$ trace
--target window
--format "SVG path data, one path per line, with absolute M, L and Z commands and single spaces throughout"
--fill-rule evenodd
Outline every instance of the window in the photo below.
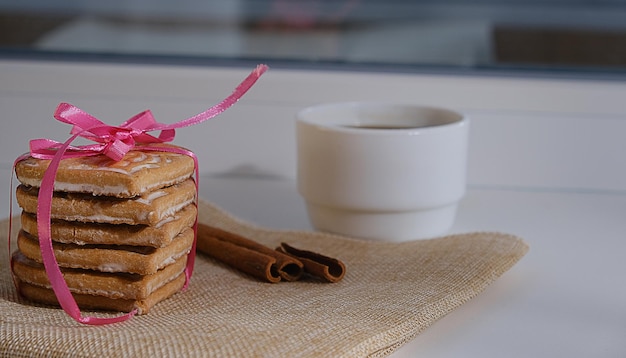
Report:
M 513 72 L 570 75 L 623 76 L 626 72 L 626 0 L 319 0 L 187 0 L 179 1 L 157 0 L 20 0 L 0 0 L 0 56 L 112 61 L 132 61 L 209 64 L 265 61 L 285 66 L 319 66 L 390 71 L 445 71 L 509 73 Z

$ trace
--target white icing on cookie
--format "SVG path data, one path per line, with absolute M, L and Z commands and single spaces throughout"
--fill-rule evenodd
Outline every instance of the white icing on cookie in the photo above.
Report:
M 165 218 L 155 225 L 155 228 L 159 228 L 168 223 L 177 220 L 181 218 L 177 215 L 173 215 Z
M 145 163 L 147 164 L 138 165 L 132 168 L 128 173 L 131 174 L 135 173 L 141 170 L 154 168 L 155 169 L 160 167 L 160 165 L 153 163 Z
M 119 223 L 132 224 L 136 224 L 134 220 L 128 218 L 111 216 L 100 214 L 95 214 L 93 215 L 87 215 L 89 216 L 81 215 L 64 215 L 60 218 L 64 220 L 71 221 L 85 222 L 108 223 Z
M 147 155 L 145 153 L 139 152 L 140 155 L 138 155 L 130 161 L 137 163 L 143 161 L 147 159 Z
M 56 191 L 82 193 L 92 193 L 96 196 L 126 196 L 131 193 L 125 185 L 106 185 L 84 184 L 78 184 L 56 181 L 55 180 L 54 189 Z M 144 187 L 144 191 L 147 192 L 159 188 L 182 182 L 190 176 L 188 175 L 183 175 L 172 180 L 159 182 L 153 185 Z M 35 187 L 39 187 L 41 183 L 39 180 L 34 179 L 22 178 L 21 181 L 24 185 Z
M 151 193 L 146 197 L 140 197 L 135 199 L 135 201 L 146 205 L 150 205 L 155 199 L 168 195 L 165 191 L 156 191 Z
M 118 263 L 105 263 L 107 264 L 98 265 L 97 270 L 104 272 L 124 272 L 128 269 L 125 265 Z
M 174 206 L 169 207 L 168 210 L 164 211 L 160 217 L 159 216 L 159 220 L 161 220 L 166 217 L 172 216 L 186 206 L 194 202 L 196 200 L 192 198 L 192 199 L 186 201 Z
M 169 257 L 165 258 L 158 267 L 160 269 L 174 263 L 181 257 L 190 253 L 191 249 L 187 249 L 182 252 L 179 252 L 174 254 Z
M 145 153 L 138 151 L 131 151 L 120 161 L 114 162 L 106 157 L 94 157 L 84 158 L 82 162 L 72 165 L 68 165 L 67 169 L 71 170 L 96 171 L 105 171 L 114 172 L 126 175 L 132 174 L 147 168 L 160 168 L 161 156 L 157 153 Z

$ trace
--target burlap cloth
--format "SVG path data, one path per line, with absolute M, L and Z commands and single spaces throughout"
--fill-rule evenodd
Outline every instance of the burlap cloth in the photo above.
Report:
M 198 254 L 194 274 L 189 289 L 155 306 L 148 315 L 137 316 L 126 322 L 105 326 L 87 326 L 76 322 L 59 309 L 30 304 L 17 296 L 10 276 L 6 246 L 1 250 L 0 311 L 0 356 L 99 357 L 133 356 L 138 357 L 227 357 L 342 357 L 385 356 L 413 338 L 436 321 L 475 296 L 517 262 L 529 250 L 523 240 L 510 235 L 495 233 L 475 233 L 449 236 L 430 240 L 396 243 L 364 241 L 313 232 L 275 231 L 257 227 L 241 221 L 203 201 L 200 205 L 200 220 L 253 238 L 272 247 L 283 241 L 300 248 L 318 251 L 341 259 L 347 265 L 347 274 L 341 282 L 334 284 L 311 281 L 263 283 Z M 8 224 L 6 219 L 0 225 L 2 242 L 6 242 Z M 86 315 L 110 315 L 106 313 L 82 312 Z

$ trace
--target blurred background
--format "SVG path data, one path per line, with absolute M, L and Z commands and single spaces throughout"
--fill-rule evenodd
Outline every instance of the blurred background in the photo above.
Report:
M 9 188 L 14 158 L 26 151 L 29 139 L 43 137 L 65 141 L 71 128 L 51 118 L 59 102 L 72 102 L 107 123 L 119 123 L 147 108 L 167 124 L 190 116 L 221 100 L 257 63 L 267 63 L 272 69 L 238 105 L 215 120 L 189 130 L 177 131 L 176 140 L 197 153 L 201 163 L 201 196 L 240 218 L 270 228 L 308 229 L 306 211 L 296 189 L 295 112 L 309 105 L 333 101 L 388 101 L 416 103 L 456 109 L 471 116 L 467 196 L 460 209 L 454 232 L 488 231 L 513 233 L 529 241 L 532 250 L 503 280 L 432 327 L 399 351 L 396 357 L 626 357 L 626 297 L 624 249 L 626 195 L 626 0 L 102 0 L 0 0 L 0 106 L 2 113 L 0 141 L 0 188 Z M 9 190 L 0 190 L 0 203 L 10 202 Z M 9 216 L 9 206 L 0 204 L 0 218 Z
M 590 75 L 619 76 L 626 74 L 626 0 L 203 0 L 170 1 L 166 0 L 0 0 L 0 56 L 7 58 L 55 58 L 84 60 L 206 64 L 268 61 L 285 66 L 363 68 L 390 71 L 456 71 L 509 73 L 515 71 L 572 76 Z

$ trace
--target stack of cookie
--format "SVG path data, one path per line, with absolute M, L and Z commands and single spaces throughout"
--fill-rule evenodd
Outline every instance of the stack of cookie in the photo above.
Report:
M 55 181 L 51 215 L 51 231 L 54 253 L 68 286 L 80 308 L 85 309 L 124 311 L 128 312 L 137 309 L 139 314 L 145 314 L 157 303 L 179 291 L 184 286 L 186 262 L 194 241 L 193 225 L 198 215 L 195 204 L 196 188 L 193 178 L 194 160 L 184 154 L 138 149 L 127 153 L 123 159 L 116 162 L 103 155 L 63 159 L 60 164 Z M 58 304 L 44 268 L 38 242 L 37 213 L 38 193 L 42 177 L 50 161 L 30 157 L 17 163 L 15 170 L 19 182 L 16 197 L 22 210 L 20 231 L 18 237 L 18 249 L 13 255 L 13 271 L 20 293 L 29 300 L 49 304 Z

